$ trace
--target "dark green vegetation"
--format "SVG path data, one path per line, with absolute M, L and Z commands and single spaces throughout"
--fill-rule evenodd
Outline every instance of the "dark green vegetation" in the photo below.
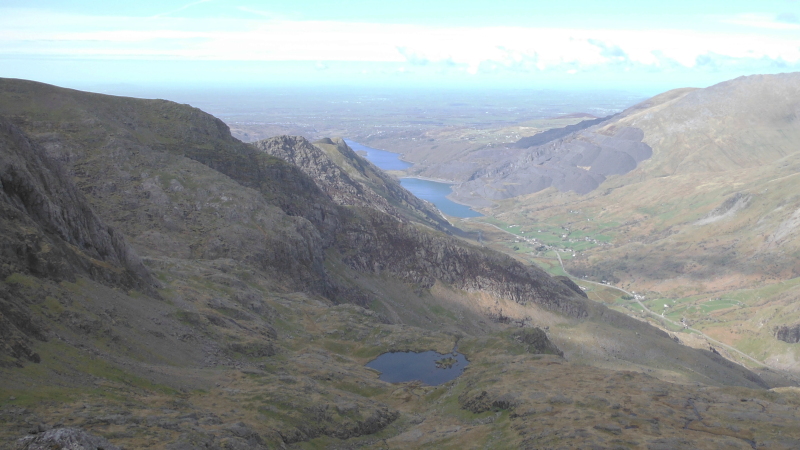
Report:
M 445 357 L 435 362 L 437 368 L 451 368 L 457 361 L 455 358 L 451 357 Z
M 770 448 L 793 448 L 800 438 L 796 416 L 800 398 L 791 388 L 767 391 L 780 377 L 764 379 L 714 353 L 687 348 L 651 326 L 586 300 L 571 285 L 507 256 L 460 239 L 449 225 L 337 140 L 310 143 L 302 138 L 277 137 L 252 146 L 233 139 L 224 123 L 188 105 L 88 94 L 20 80 L 0 80 L 2 219 L 0 275 L 0 440 L 10 449 L 24 434 L 74 425 L 128 448 L 330 448 L 353 447 L 430 448 L 652 447 L 751 448 L 752 441 Z M 450 351 L 456 342 L 471 364 L 460 378 L 438 387 L 386 383 L 362 365 L 385 351 Z

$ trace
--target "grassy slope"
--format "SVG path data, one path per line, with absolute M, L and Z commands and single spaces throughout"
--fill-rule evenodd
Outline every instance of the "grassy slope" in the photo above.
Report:
M 793 280 L 800 275 L 800 236 L 797 217 L 800 199 L 796 192 L 800 160 L 796 142 L 800 142 L 800 123 L 795 115 L 799 96 L 797 73 L 778 77 L 752 77 L 733 81 L 704 90 L 681 90 L 668 92 L 629 110 L 623 118 L 605 127 L 636 126 L 645 130 L 647 142 L 654 148 L 654 156 L 628 175 L 610 178 L 601 188 L 583 197 L 549 190 L 501 203 L 495 211 L 501 226 L 522 225 L 518 230 L 543 231 L 540 241 L 577 252 L 575 259 L 567 252 L 565 262 L 572 273 L 598 281 L 610 280 L 630 290 L 646 293 L 655 305 L 674 301 L 682 306 L 667 315 L 673 318 L 684 318 L 715 337 L 777 367 L 798 370 L 796 348 L 774 339 L 774 327 L 798 322 L 794 303 L 799 293 Z M 713 212 L 740 195 L 748 198 L 744 207 L 726 215 Z M 738 299 L 735 305 L 725 302 L 732 297 Z

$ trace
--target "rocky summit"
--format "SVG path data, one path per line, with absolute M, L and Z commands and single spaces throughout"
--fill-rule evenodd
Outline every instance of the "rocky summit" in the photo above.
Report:
M 225 123 L 189 105 L 86 93 L 22 80 L 0 80 L 0 448 L 161 448 L 165 449 L 352 448 L 796 448 L 800 442 L 800 391 L 779 374 L 755 373 L 711 351 L 689 348 L 655 327 L 589 300 L 575 283 L 468 240 L 432 207 L 405 191 L 397 181 L 357 155 L 341 140 L 281 136 L 246 144 L 232 137 Z M 437 351 L 445 355 L 456 349 L 470 361 L 462 376 L 436 387 L 417 382 L 387 383 L 364 364 L 387 351 Z M 620 160 L 649 158 L 640 133 L 629 127 L 612 135 Z

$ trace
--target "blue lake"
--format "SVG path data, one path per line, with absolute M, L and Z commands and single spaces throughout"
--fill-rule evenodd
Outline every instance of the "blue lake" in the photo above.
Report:
M 391 383 L 407 382 L 417 380 L 431 386 L 439 385 L 456 378 L 460 375 L 468 364 L 465 356 L 459 353 L 441 354 L 434 351 L 424 352 L 393 352 L 385 353 L 365 365 L 381 372 L 380 379 Z M 456 360 L 450 367 L 442 368 L 437 367 L 436 362 L 445 358 L 452 358 Z
M 463 218 L 478 217 L 483 215 L 468 207 L 449 200 L 446 196 L 452 193 L 451 184 L 412 178 L 401 178 L 400 181 L 402 186 L 419 198 L 431 202 L 442 212 L 447 215 Z M 354 151 L 367 153 L 365 158 L 383 170 L 405 170 L 414 164 L 399 160 L 400 154 L 376 149 L 345 139 L 345 141 Z
M 366 152 L 366 159 L 367 159 L 382 170 L 404 170 L 412 166 L 413 164 L 399 159 L 400 155 L 396 153 L 380 150 L 365 146 L 356 142 L 345 139 L 345 141 L 350 148 L 357 152 Z
M 451 184 L 413 178 L 400 178 L 401 185 L 414 194 L 418 198 L 431 202 L 442 212 L 447 215 L 463 218 L 476 217 L 483 215 L 464 205 L 451 201 L 447 197 L 452 191 Z

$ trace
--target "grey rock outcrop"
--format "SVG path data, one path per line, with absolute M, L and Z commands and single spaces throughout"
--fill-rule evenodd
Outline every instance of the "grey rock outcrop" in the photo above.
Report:
M 737 193 L 728 198 L 719 206 L 711 211 L 704 217 L 696 222 L 695 225 L 700 226 L 716 222 L 733 217 L 741 210 L 747 208 L 752 198 L 752 195 L 746 193 L 738 192 Z
M 459 405 L 461 408 L 471 412 L 474 414 L 478 414 L 489 411 L 513 410 L 519 402 L 513 393 L 509 393 L 499 394 L 493 391 L 489 392 L 483 390 L 479 391 L 466 391 L 458 397 Z
M 775 329 L 774 334 L 776 339 L 786 342 L 791 344 L 800 343 L 800 324 L 789 326 L 781 326 Z
M 536 304 L 572 317 L 584 317 L 588 314 L 586 304 L 571 289 L 554 279 L 537 267 L 524 265 L 506 256 L 491 250 L 470 246 L 450 236 L 430 232 L 412 224 L 402 223 L 389 216 L 369 211 L 363 211 L 369 221 L 345 221 L 337 245 L 344 256 L 344 262 L 359 271 L 379 273 L 387 271 L 410 283 L 429 289 L 437 280 L 467 291 L 482 291 L 523 304 Z
M 58 163 L 49 158 L 40 147 L 32 143 L 23 132 L 0 116 L 0 231 L 0 280 L 6 280 L 11 276 L 31 276 L 57 281 L 67 280 L 74 281 L 77 275 L 88 276 L 105 284 L 139 290 L 157 296 L 155 281 L 120 233 L 100 220 Z M 43 326 L 34 320 L 22 295 L 9 285 L 3 284 L 0 288 L 0 355 L 11 357 L 14 364 L 21 365 L 22 360 L 38 363 L 41 357 L 31 349 L 30 339 L 46 340 L 46 333 Z
M 527 352 L 535 354 L 551 354 L 561 356 L 563 356 L 563 352 L 557 348 L 557 346 L 551 342 L 544 331 L 539 328 L 524 328 L 513 334 L 513 337 L 520 342 L 527 345 Z
M 453 227 L 445 220 L 434 206 L 416 197 L 401 186 L 399 182 L 386 174 L 371 163 L 358 155 L 341 139 L 323 139 L 313 144 L 299 136 L 279 136 L 255 142 L 251 144 L 261 151 L 284 160 L 295 165 L 311 178 L 321 190 L 327 193 L 336 204 L 343 206 L 358 206 L 372 208 L 400 219 L 418 221 L 443 231 L 454 231 Z
M 58 280 L 73 277 L 76 269 L 90 274 L 93 278 L 113 284 L 120 284 L 153 292 L 156 284 L 136 254 L 128 245 L 121 234 L 101 221 L 58 163 L 50 159 L 41 148 L 33 144 L 21 130 L 0 116 L 0 207 L 3 211 L 3 229 L 8 231 L 2 236 L 0 274 L 3 278 L 14 272 L 28 273 Z
M 120 447 L 113 445 L 104 438 L 93 435 L 83 430 L 76 428 L 55 428 L 36 435 L 27 436 L 17 441 L 15 450 L 49 450 L 53 449 L 76 450 L 120 450 Z

